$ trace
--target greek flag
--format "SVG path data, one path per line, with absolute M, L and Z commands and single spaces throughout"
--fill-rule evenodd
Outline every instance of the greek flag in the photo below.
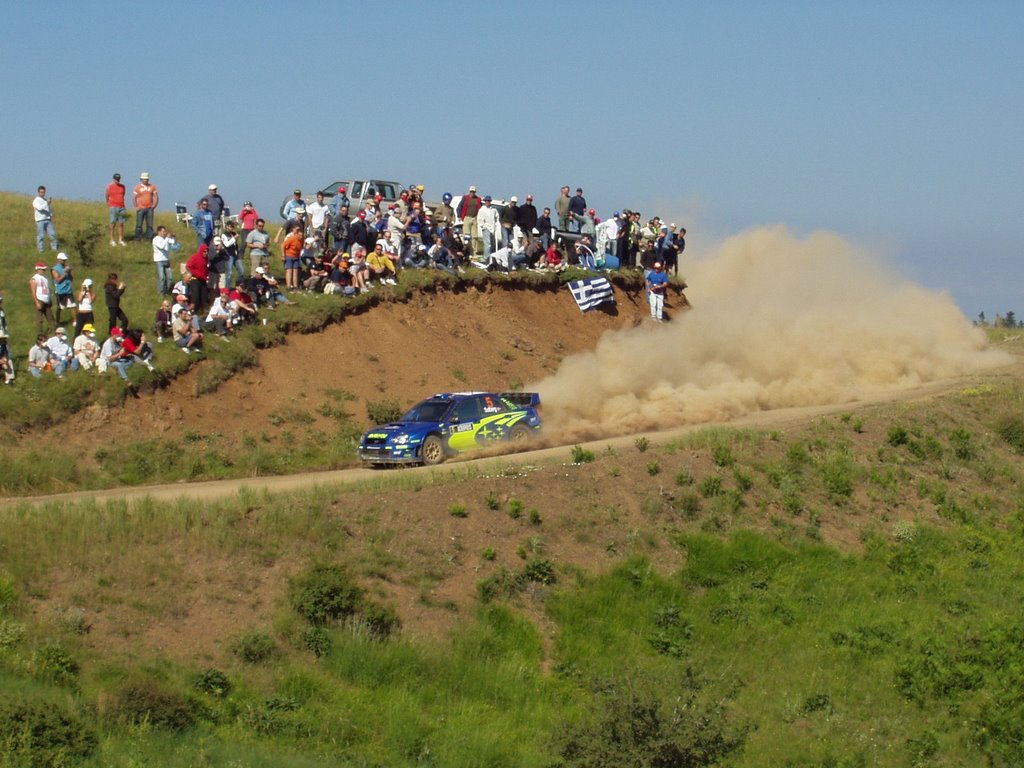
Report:
M 589 310 L 604 302 L 615 302 L 612 285 L 606 277 L 596 277 L 569 282 L 568 286 L 581 311 Z

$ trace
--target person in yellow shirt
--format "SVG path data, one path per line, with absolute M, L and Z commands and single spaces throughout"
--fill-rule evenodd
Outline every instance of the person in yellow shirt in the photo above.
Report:
M 387 244 L 382 240 L 377 241 L 374 251 L 368 254 L 366 261 L 370 277 L 375 278 L 380 280 L 382 284 L 396 285 L 396 269 L 393 261 L 385 249 Z

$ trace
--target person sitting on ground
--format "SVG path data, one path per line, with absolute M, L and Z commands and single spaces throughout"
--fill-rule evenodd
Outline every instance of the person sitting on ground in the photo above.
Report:
M 553 271 L 560 272 L 564 270 L 567 266 L 562 256 L 562 253 L 555 241 L 553 239 L 549 244 L 542 263 L 545 268 Z
M 448 248 L 440 241 L 440 240 L 436 240 L 427 250 L 427 254 L 430 260 L 430 266 L 436 269 L 442 269 L 453 274 L 456 274 L 456 265 Z
M 192 315 L 188 309 L 182 309 L 177 314 L 172 324 L 172 331 L 174 342 L 185 354 L 189 354 L 202 343 L 203 334 L 193 323 Z
M 228 296 L 237 310 L 240 322 L 249 323 L 255 323 L 258 318 L 258 310 L 254 300 L 248 293 L 245 288 L 245 284 L 244 280 L 240 280 Z
M 319 243 L 316 237 L 309 236 L 305 238 L 299 258 L 300 264 L 300 275 L 307 275 L 313 264 L 320 250 Z
M 141 362 L 149 370 L 153 372 L 154 368 L 151 361 L 153 357 L 153 350 L 150 344 L 146 341 L 144 333 L 140 330 L 135 329 L 124 332 L 122 340 L 122 347 L 126 358 L 130 358 L 134 362 Z
M 171 306 L 170 302 L 164 299 L 156 313 L 155 322 L 155 328 L 157 343 L 162 343 L 166 337 L 171 337 L 171 323 L 172 319 Z
M 87 371 L 93 370 L 96 366 L 100 351 L 100 347 L 95 337 L 95 328 L 92 323 L 88 323 L 83 326 L 82 331 L 75 339 L 73 345 L 73 352 L 80 368 Z
M 365 251 L 360 247 L 355 247 L 352 252 L 352 259 L 349 268 L 349 272 L 352 279 L 352 286 L 360 293 L 365 293 L 370 290 L 372 286 L 368 281 L 369 270 L 365 258 Z
M 575 249 L 577 257 L 580 267 L 590 270 L 597 270 L 596 260 L 592 248 L 590 239 L 588 235 L 584 235 L 576 244 Z
M 440 242 L 448 251 L 454 263 L 457 268 L 465 267 L 468 262 L 465 243 L 454 231 L 451 226 L 446 226 L 442 231 L 440 238 Z
M 426 246 L 419 244 L 408 252 L 403 261 L 404 266 L 412 268 L 424 268 L 430 265 L 431 261 L 428 255 Z
M 30 374 L 36 378 L 41 378 L 45 372 L 53 369 L 50 363 L 50 352 L 46 345 L 47 338 L 44 333 L 37 336 L 36 343 L 30 348 L 28 356 L 28 366 Z
M 316 293 L 322 293 L 325 286 L 329 280 L 330 271 L 326 262 L 324 254 L 317 253 L 313 258 L 312 263 L 309 268 L 309 276 L 303 280 L 303 287 L 308 291 Z
M 274 310 L 277 304 L 292 304 L 280 289 L 278 281 L 261 266 L 257 268 L 256 274 L 247 281 L 246 285 L 249 293 L 256 301 L 259 306 L 267 306 Z
M 369 277 L 379 279 L 382 284 L 397 285 L 395 265 L 386 251 L 386 242 L 383 240 L 378 240 L 373 251 L 366 257 L 366 265 L 369 271 Z
M 110 335 L 103 343 L 97 363 L 98 371 L 104 374 L 111 366 L 115 369 L 122 380 L 128 381 L 127 369 L 134 363 L 134 358 L 125 351 L 122 344 L 124 333 L 120 327 L 115 326 L 111 331 Z
M 178 294 L 175 298 L 174 304 L 172 305 L 170 310 L 172 326 L 173 326 L 173 322 L 179 312 L 183 309 L 190 309 L 187 300 L 187 296 Z
M 226 339 L 235 330 L 230 306 L 229 291 L 226 287 L 219 290 L 218 296 L 214 300 L 205 320 L 205 328 Z
M 77 369 L 77 361 L 75 361 L 72 348 L 67 339 L 67 333 L 65 327 L 57 327 L 54 336 L 46 340 L 46 346 L 50 353 L 50 364 L 57 378 L 62 378 L 69 365 L 73 371 Z
M 330 268 L 329 281 L 336 286 L 334 292 L 349 296 L 353 295 L 358 292 L 354 285 L 347 253 L 339 253 L 334 258 Z

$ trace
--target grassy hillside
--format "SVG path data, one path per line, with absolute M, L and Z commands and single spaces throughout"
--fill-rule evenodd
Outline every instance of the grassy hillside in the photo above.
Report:
M 4 509 L 0 521 L 0 754 L 9 765 L 481 766 L 562 765 L 1017 766 L 1024 733 L 1024 632 L 1019 615 L 1024 593 L 1024 387 L 1006 375 L 926 400 L 866 407 L 769 430 L 713 428 L 665 443 L 643 437 L 624 448 L 575 447 L 553 463 L 521 464 L 511 457 L 504 472 L 426 475 L 383 473 L 370 484 L 210 503 L 150 503 Z

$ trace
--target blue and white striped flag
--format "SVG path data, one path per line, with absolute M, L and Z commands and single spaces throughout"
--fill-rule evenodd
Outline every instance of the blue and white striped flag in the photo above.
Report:
M 606 277 L 596 277 L 569 282 L 568 286 L 581 311 L 586 311 L 595 307 L 604 302 L 615 302 L 612 285 Z

